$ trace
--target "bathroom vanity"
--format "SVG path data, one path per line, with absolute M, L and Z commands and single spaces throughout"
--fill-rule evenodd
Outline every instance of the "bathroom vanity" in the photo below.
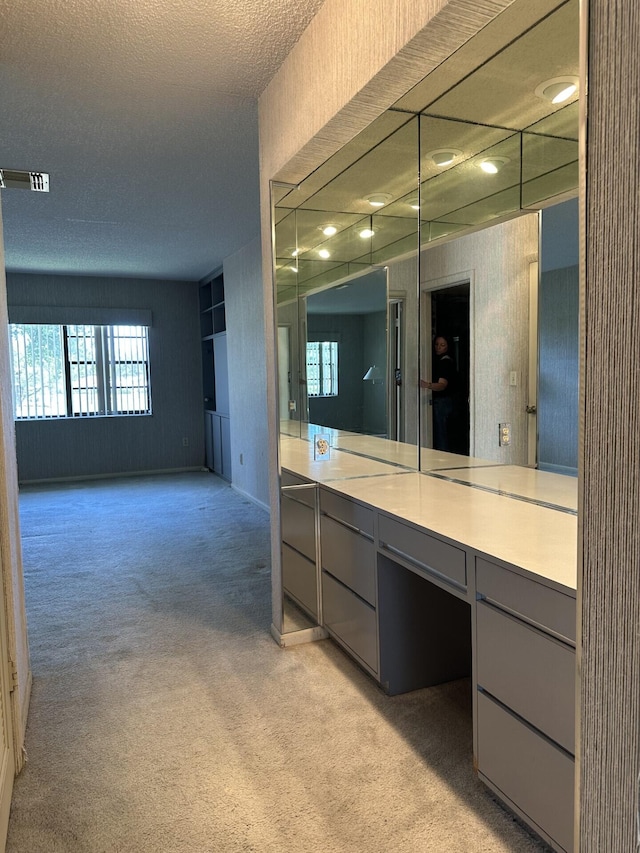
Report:
M 391 695 L 470 676 L 473 693 L 474 763 L 480 779 L 557 851 L 573 849 L 575 640 L 576 636 L 576 482 L 568 477 L 469 459 L 468 466 L 442 467 L 442 457 L 431 474 L 410 471 L 397 464 L 362 457 L 352 450 L 332 449 L 329 461 L 314 461 L 310 441 L 283 436 L 281 442 L 284 589 L 302 609 L 306 609 L 339 645 Z

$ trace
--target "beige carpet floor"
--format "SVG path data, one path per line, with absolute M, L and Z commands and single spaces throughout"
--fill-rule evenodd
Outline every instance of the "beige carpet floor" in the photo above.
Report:
M 513 819 L 477 780 L 472 770 L 470 684 L 464 681 L 389 698 L 329 640 L 283 651 L 271 640 L 268 523 L 266 514 L 209 473 L 119 479 L 22 489 L 21 508 L 27 603 L 34 683 L 27 737 L 28 764 L 15 785 L 7 848 L 10 853 L 268 853 L 417 853 L 421 851 L 536 851 L 548 849 Z

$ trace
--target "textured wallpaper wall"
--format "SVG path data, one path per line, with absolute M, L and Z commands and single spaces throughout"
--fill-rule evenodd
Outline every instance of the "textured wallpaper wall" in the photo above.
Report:
M 18 481 L 13 413 L 11 373 L 9 354 L 8 315 L 4 266 L 4 245 L 0 238 L 0 568 L 2 576 L 3 598 L 2 605 L 7 619 L 0 619 L 3 633 L 2 648 L 5 657 L 2 663 L 4 687 L 8 690 L 8 675 L 7 656 L 15 662 L 17 676 L 17 686 L 10 697 L 12 722 L 8 725 L 6 709 L 2 708 L 2 732 L 6 746 L 12 748 L 13 753 L 9 760 L 14 760 L 18 771 L 22 766 L 25 758 L 23 750 L 31 685 L 31 676 L 25 608 L 20 530 Z M 0 235 L 2 232 L 2 221 L 0 212 Z
M 471 381 L 470 398 L 472 433 L 471 455 L 501 463 L 522 465 L 527 463 L 527 401 L 528 379 L 530 264 L 538 260 L 538 214 L 528 214 L 512 220 L 425 250 L 422 254 L 420 278 L 422 291 L 445 284 L 454 284 L 470 280 L 471 344 Z M 511 446 L 498 447 L 498 425 L 501 421 L 512 424 Z M 511 372 L 516 372 L 516 386 L 510 384 Z
M 590 0 L 589 15 L 586 234 L 586 284 L 584 292 L 584 364 L 582 484 L 582 552 L 580 678 L 580 850 L 589 853 L 636 851 L 638 842 L 640 746 L 640 387 L 640 241 L 637 234 L 640 217 L 640 51 L 640 6 L 636 0 Z
M 231 425 L 232 478 L 234 487 L 265 507 L 269 504 L 268 472 L 267 370 L 265 360 L 265 337 L 260 240 L 257 238 L 244 248 L 224 260 L 225 300 L 227 327 L 229 398 Z

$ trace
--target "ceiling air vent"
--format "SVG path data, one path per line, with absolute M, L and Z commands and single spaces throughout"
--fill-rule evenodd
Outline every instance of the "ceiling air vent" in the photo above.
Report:
M 0 188 L 9 188 L 24 189 L 39 192 L 49 192 L 49 174 L 40 172 L 32 172 L 4 169 L 0 169 Z

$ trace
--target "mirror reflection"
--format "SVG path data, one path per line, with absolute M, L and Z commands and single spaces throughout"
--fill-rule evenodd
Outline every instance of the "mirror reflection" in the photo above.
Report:
M 388 437 L 387 418 L 387 283 L 385 270 L 375 270 L 336 286 L 307 294 L 303 300 L 306 315 L 304 320 L 306 331 L 304 357 L 303 388 L 306 393 L 306 420 L 310 423 L 350 432 Z
M 577 461 L 578 265 L 578 0 L 515 4 L 298 185 L 273 187 L 275 278 L 277 309 L 282 465 L 299 452 L 286 436 L 309 441 L 321 429 L 327 432 L 333 451 L 331 476 L 362 476 L 355 457 L 395 466 L 575 511 L 575 479 Z M 375 310 L 367 303 L 375 277 L 385 278 Z M 365 326 L 369 326 L 372 339 L 365 344 Z M 326 475 L 314 466 L 314 480 Z

